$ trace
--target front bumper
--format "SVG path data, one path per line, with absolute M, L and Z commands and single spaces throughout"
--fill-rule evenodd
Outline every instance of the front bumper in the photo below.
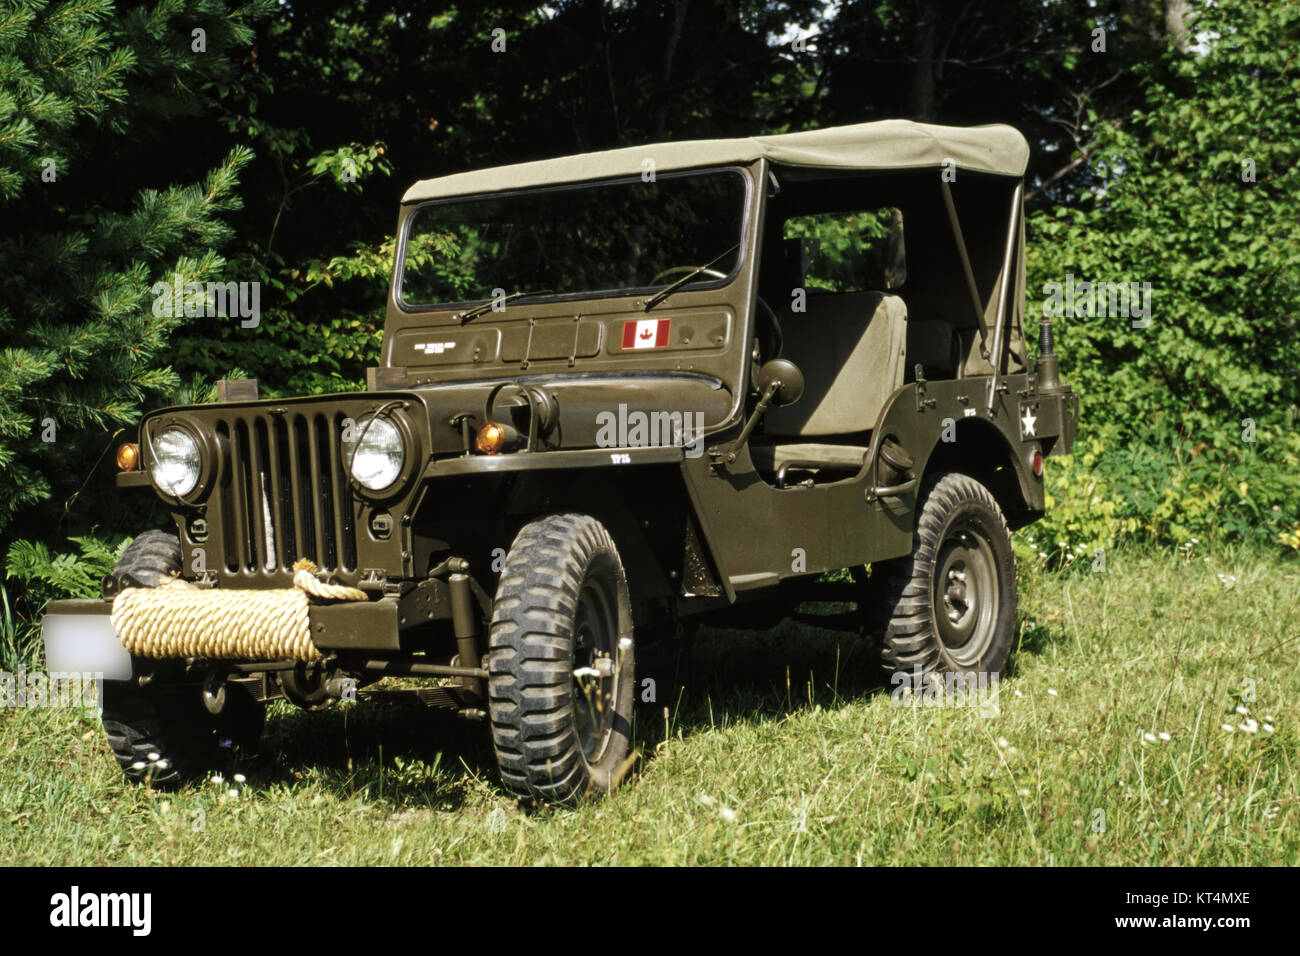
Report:
M 102 673 L 106 679 L 123 680 L 132 677 L 131 656 L 118 638 L 111 621 L 112 600 L 72 599 L 50 602 L 41 623 L 46 654 L 47 670 L 53 672 Z M 308 611 L 312 641 L 320 650 L 327 652 L 396 652 L 400 650 L 401 616 L 396 598 L 385 598 L 376 601 L 313 605 Z

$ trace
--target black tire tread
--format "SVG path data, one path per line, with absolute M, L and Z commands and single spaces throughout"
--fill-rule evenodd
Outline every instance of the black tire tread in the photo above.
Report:
M 242 687 L 229 685 L 227 705 L 223 714 L 216 718 L 203 707 L 198 686 L 171 686 L 157 681 L 143 688 L 134 681 L 106 681 L 103 686 L 102 723 L 111 749 L 128 780 L 170 790 L 218 761 L 223 740 L 249 748 L 256 743 L 265 719 L 265 706 Z M 154 529 L 138 535 L 120 557 L 109 577 L 115 586 L 110 591 L 126 587 L 155 587 L 179 573 L 181 566 L 181 551 L 177 535 Z
M 996 516 L 1000 533 L 1009 539 L 1009 533 L 1003 513 L 994 496 L 984 484 L 966 474 L 951 472 L 934 475 L 922 486 L 912 553 L 905 557 L 880 563 L 872 568 L 873 607 L 872 616 L 874 626 L 881 635 L 881 664 L 887 676 L 899 673 L 929 673 L 939 666 L 941 654 L 931 618 L 930 592 L 934 561 L 937 556 L 948 517 L 962 504 L 976 502 L 984 506 Z M 1014 589 L 1004 598 L 1011 603 L 1013 620 L 1017 596 Z
M 180 572 L 182 557 L 178 536 L 162 530 L 150 530 L 142 533 L 133 540 L 116 563 L 108 577 L 116 582 L 118 587 L 156 587 Z
M 587 796 L 593 782 L 573 724 L 571 624 L 588 558 L 601 551 L 618 556 L 613 540 L 602 524 L 590 516 L 563 512 L 534 520 L 521 529 L 509 550 L 498 586 L 489 634 L 488 691 L 491 726 L 502 782 L 516 796 L 548 803 L 571 804 Z

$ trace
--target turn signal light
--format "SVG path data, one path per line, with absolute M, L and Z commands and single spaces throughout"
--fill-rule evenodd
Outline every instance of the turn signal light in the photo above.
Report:
M 1043 457 L 1040 450 L 1036 450 L 1032 453 L 1031 460 L 1031 465 L 1033 473 L 1036 477 L 1041 477 L 1043 473 Z
M 140 454 L 138 445 L 128 442 L 120 445 L 116 452 L 116 463 L 120 471 L 129 472 L 135 471 L 139 466 Z
M 478 450 L 482 453 L 490 455 L 498 454 L 506 444 L 507 438 L 507 431 L 505 426 L 494 422 L 487 422 L 478 429 L 475 443 Z

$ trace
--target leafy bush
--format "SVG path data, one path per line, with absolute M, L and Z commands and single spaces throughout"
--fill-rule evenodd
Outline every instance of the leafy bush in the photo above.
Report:
M 1049 567 L 1063 567 L 1090 557 L 1097 548 L 1108 550 L 1126 542 L 1165 548 L 1189 548 L 1237 541 L 1266 549 L 1284 548 L 1296 554 L 1300 527 L 1300 433 L 1283 425 L 1257 425 L 1253 442 L 1241 440 L 1249 432 L 1221 429 L 1204 438 L 1183 439 L 1164 431 L 1150 431 L 1142 438 L 1126 438 L 1116 425 L 1100 425 L 1077 440 L 1073 455 L 1049 459 L 1046 475 L 1048 513 L 1043 519 L 1020 532 L 1021 544 Z
M 102 484 L 87 481 L 86 466 L 99 460 L 146 407 L 166 403 L 178 381 L 161 352 L 185 318 L 153 311 L 154 283 L 203 282 L 220 278 L 226 262 L 217 250 L 233 236 L 227 216 L 241 207 L 236 175 L 252 160 L 252 150 L 240 144 L 191 166 L 182 160 L 174 121 L 216 107 L 218 91 L 234 83 L 253 38 L 253 24 L 273 11 L 274 4 L 261 0 L 235 8 L 219 0 L 150 5 L 30 0 L 0 5 L 0 306 L 0 551 L 10 538 L 43 536 L 64 513 L 60 505 L 77 503 L 72 522 L 81 531 L 104 499 Z M 203 29 L 207 45 L 203 56 L 192 55 L 192 29 Z
M 1129 539 L 1149 545 L 1181 547 L 1230 540 L 1300 552 L 1300 435 L 1296 434 L 1300 382 L 1300 169 L 1293 160 L 1293 132 L 1300 121 L 1300 89 L 1290 52 L 1300 34 L 1300 7 L 1257 0 L 1225 0 L 1195 7 L 1194 31 L 1206 48 L 1191 55 L 1170 47 L 1162 71 L 1148 67 L 1142 91 L 1148 108 L 1119 122 L 1098 120 L 1085 159 L 1098 184 L 1070 202 L 1039 209 L 1029 218 L 1028 295 L 1030 314 L 1041 289 L 1045 313 L 1049 283 L 1087 282 L 1149 283 L 1151 311 L 1144 322 L 1085 304 L 1055 322 L 1063 374 L 1083 397 L 1081 435 L 1073 457 L 1053 460 L 1048 472 L 1049 514 L 1020 537 L 1051 565 L 1069 564 L 1098 549 Z
M 51 553 L 45 543 L 19 540 L 11 545 L 6 558 L 5 571 L 9 580 L 0 587 L 0 669 L 12 671 L 23 665 L 32 667 L 39 655 L 39 620 L 49 601 L 67 598 L 91 598 L 99 596 L 101 579 L 110 571 L 129 543 L 130 538 L 118 537 L 107 540 L 88 535 L 69 538 L 77 547 L 77 552 Z M 16 595 L 9 590 L 13 582 L 22 586 Z

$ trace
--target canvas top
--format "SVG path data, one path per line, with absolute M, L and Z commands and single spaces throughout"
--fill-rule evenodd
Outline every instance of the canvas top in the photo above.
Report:
M 767 136 L 685 141 L 629 147 L 452 174 L 414 183 L 402 198 L 406 202 L 643 174 L 646 159 L 652 159 L 656 172 L 754 161 L 760 158 L 789 166 L 852 170 L 934 168 L 950 160 L 960 169 L 1016 177 L 1024 175 L 1029 151 L 1027 142 L 1015 128 L 1000 124 L 969 127 L 953 127 L 899 120 L 881 121 Z

